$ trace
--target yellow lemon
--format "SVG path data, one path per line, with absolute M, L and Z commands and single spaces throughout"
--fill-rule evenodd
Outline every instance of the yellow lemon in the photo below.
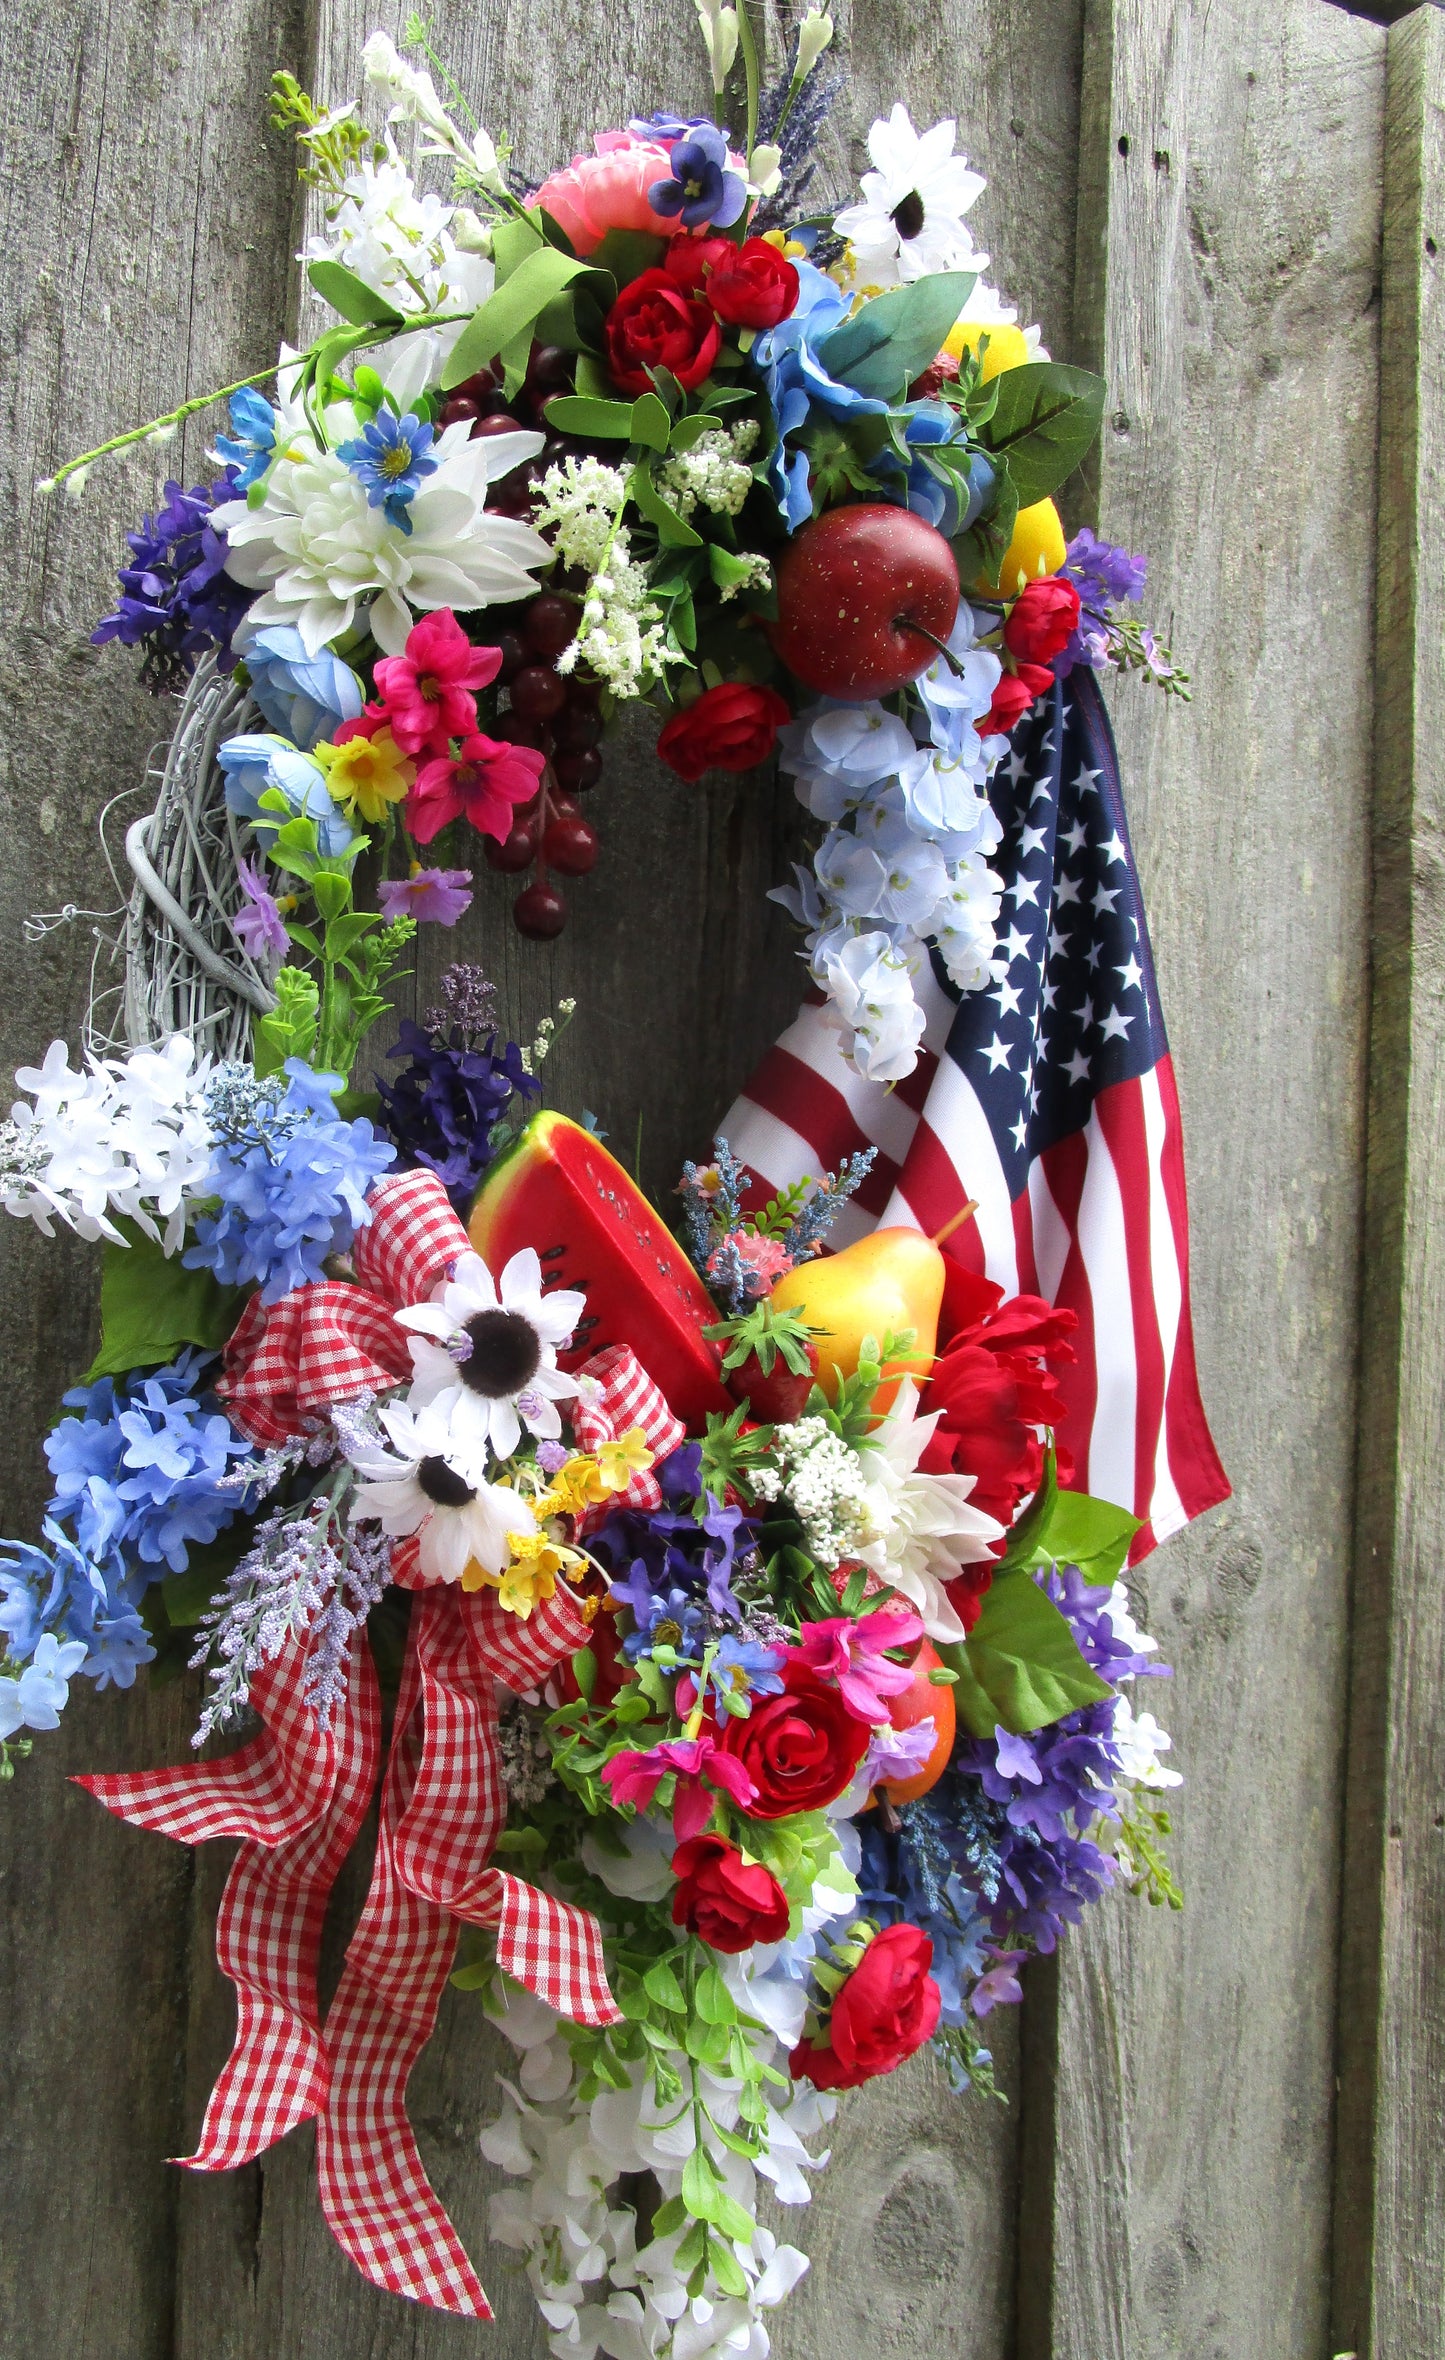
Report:
M 1025 581 L 1056 573 L 1065 562 L 1067 546 L 1058 510 L 1050 498 L 1019 511 L 1010 544 L 995 580 L 980 577 L 976 587 L 993 595 L 1014 596 Z
M 989 325 L 979 322 L 959 321 L 950 332 L 942 348 L 960 363 L 966 351 L 977 354 L 981 340 L 986 334 L 988 341 L 981 363 L 981 378 L 986 383 L 1004 371 L 1026 364 L 1031 359 L 1024 332 L 1015 325 Z

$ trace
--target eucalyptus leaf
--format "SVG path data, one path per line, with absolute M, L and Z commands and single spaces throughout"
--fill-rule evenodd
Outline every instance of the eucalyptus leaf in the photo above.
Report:
M 637 398 L 632 407 L 632 439 L 661 454 L 667 450 L 671 431 L 671 419 L 667 409 L 655 393 L 649 392 Z
M 1036 362 L 1002 372 L 995 381 L 999 392 L 993 414 L 978 432 L 987 450 L 1006 455 L 1020 504 L 1026 508 L 1051 495 L 1071 475 L 1094 443 L 1101 423 L 1106 395 L 1105 379 L 1090 372 L 1057 362 Z
M 975 273 L 941 273 L 891 290 L 864 303 L 852 317 L 833 330 L 818 346 L 818 360 L 832 378 L 871 399 L 891 401 L 902 397 L 910 383 L 933 362 L 977 282 Z
M 547 402 L 545 414 L 547 425 L 557 431 L 589 438 L 610 439 L 626 442 L 634 439 L 634 410 L 638 405 L 630 402 L 579 395 L 560 395 Z

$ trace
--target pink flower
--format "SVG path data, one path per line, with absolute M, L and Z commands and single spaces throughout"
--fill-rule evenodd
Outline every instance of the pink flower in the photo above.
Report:
M 469 907 L 473 897 L 469 889 L 473 872 L 469 870 L 431 869 L 416 867 L 406 879 L 384 879 L 378 889 L 378 906 L 388 923 L 407 915 L 421 922 L 432 922 L 453 927 Z
M 474 691 L 493 681 L 502 661 L 500 649 L 474 647 L 449 608 L 441 608 L 424 616 L 409 633 L 404 654 L 376 662 L 375 675 L 395 742 L 408 756 L 427 751 L 444 756 L 452 739 L 476 732 L 477 720 Z
M 1024 1995 L 1015 1969 L 1027 1954 L 1023 1951 L 1007 1951 L 994 1954 L 990 1966 L 977 1982 L 970 1996 L 969 2005 L 979 2018 L 985 2017 L 996 2004 L 1020 2004 Z
M 267 888 L 261 871 L 243 858 L 238 861 L 238 877 L 249 906 L 241 908 L 230 921 L 233 932 L 251 958 L 259 962 L 272 953 L 284 956 L 289 947 L 289 937 L 277 902 Z
M 569 166 L 549 176 L 526 205 L 544 207 L 566 232 L 579 256 L 589 255 L 611 228 L 646 231 L 667 239 L 679 234 L 681 221 L 655 213 L 647 198 L 652 184 L 670 179 L 672 168 L 668 146 L 639 141 L 627 132 L 606 132 L 596 135 L 594 156 L 577 155 Z
M 874 1725 L 889 1718 L 885 1698 L 908 1689 L 914 1676 L 911 1667 L 888 1663 L 885 1652 L 917 1642 L 923 1636 L 923 1621 L 914 1613 L 877 1610 L 856 1620 L 843 1616 L 804 1624 L 796 1653 L 819 1677 L 836 1684 L 850 1712 Z
M 677 1779 L 673 1808 L 673 1830 L 679 1842 L 689 1841 L 707 1828 L 715 1803 L 710 1787 L 726 1793 L 744 1810 L 758 1792 L 740 1761 L 719 1749 L 714 1738 L 705 1734 L 693 1739 L 666 1740 L 646 1752 L 633 1750 L 617 1753 L 600 1773 L 615 1805 L 631 1804 L 642 1810 L 650 1803 L 662 1778 L 672 1771 Z
M 759 1295 L 768 1292 L 772 1286 L 791 1266 L 790 1258 L 780 1239 L 745 1231 L 733 1231 L 727 1236 L 709 1259 L 708 1270 L 710 1276 L 716 1277 L 723 1247 L 735 1247 L 740 1262 L 749 1276 L 752 1292 Z
M 419 843 L 430 843 L 444 825 L 463 816 L 481 833 L 502 840 L 512 828 L 515 806 L 529 802 L 537 792 L 546 757 L 539 750 L 492 740 L 478 732 L 465 736 L 456 759 L 445 753 L 423 764 L 406 803 L 405 818 L 409 832 Z

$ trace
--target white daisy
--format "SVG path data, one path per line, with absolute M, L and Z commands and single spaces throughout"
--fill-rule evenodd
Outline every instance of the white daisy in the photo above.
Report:
M 418 1536 L 421 1572 L 432 1582 L 457 1582 L 474 1560 L 490 1573 L 499 1575 L 510 1561 L 509 1533 L 534 1533 L 537 1524 L 531 1508 L 513 1489 L 486 1481 L 484 1446 L 459 1442 L 445 1418 L 434 1408 L 413 1410 L 399 1403 L 378 1413 L 397 1455 L 362 1434 L 350 1444 L 347 1456 L 363 1479 L 356 1489 L 352 1514 L 357 1519 L 376 1519 L 392 1537 Z
M 853 248 L 852 281 L 860 288 L 885 288 L 952 269 L 984 269 L 989 257 L 977 251 L 961 218 L 987 184 L 962 156 L 953 155 L 956 122 L 948 118 L 921 135 L 914 130 L 907 108 L 897 102 L 889 118 L 874 122 L 867 143 L 875 169 L 861 176 L 863 201 L 838 213 L 833 227 Z
M 917 1391 L 911 1380 L 905 1380 L 885 1420 L 859 1447 L 874 1535 L 856 1551 L 859 1558 L 910 1601 L 922 1616 L 929 1639 L 958 1642 L 969 1635 L 943 1587 L 965 1564 L 985 1560 L 1005 1529 L 992 1517 L 967 1503 L 976 1478 L 970 1476 L 938 1475 L 918 1471 L 918 1461 L 942 1413 L 917 1416 Z
M 567 1345 L 586 1303 L 583 1293 L 560 1289 L 544 1295 L 539 1255 L 529 1247 L 509 1259 L 497 1282 L 479 1256 L 470 1253 L 458 1259 L 453 1277 L 438 1288 L 431 1302 L 398 1311 L 397 1321 L 416 1332 L 409 1342 L 416 1375 L 407 1401 L 411 1408 L 433 1407 L 460 1447 L 490 1448 L 498 1459 L 510 1458 L 520 1443 L 523 1422 L 539 1438 L 556 1439 L 562 1430 L 556 1402 L 576 1395 L 577 1381 L 556 1369 L 557 1348 Z
M 386 654 L 402 653 L 417 609 L 470 610 L 529 597 L 538 589 L 532 573 L 554 558 L 549 545 L 527 524 L 486 509 L 488 486 L 542 449 L 543 436 L 530 430 L 470 440 L 467 420 L 444 429 L 431 448 L 438 463 L 407 507 L 408 533 L 388 519 L 384 506 L 371 507 L 364 484 L 332 448 L 320 449 L 310 431 L 293 433 L 256 510 L 241 499 L 219 505 L 212 521 L 228 538 L 226 569 L 235 580 L 262 593 L 249 608 L 237 647 L 267 623 L 297 627 L 310 656 L 364 620 Z M 356 424 L 349 403 L 329 408 L 325 428 L 334 445 L 345 442 Z
M 989 328 L 1018 325 L 1018 308 L 1007 303 L 997 288 L 981 276 L 973 289 L 959 316 L 959 324 Z M 1042 331 L 1038 324 L 1029 324 L 1021 330 L 1028 352 L 1029 362 L 1049 360 L 1051 356 L 1042 341 Z M 975 255 L 974 262 L 979 263 L 985 258 Z

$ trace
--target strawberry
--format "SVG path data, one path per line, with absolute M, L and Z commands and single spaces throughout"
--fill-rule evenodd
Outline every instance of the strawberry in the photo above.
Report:
M 722 1363 L 723 1378 L 735 1400 L 746 1401 L 753 1419 L 772 1424 L 794 1423 L 802 1414 L 812 1392 L 818 1367 L 818 1353 L 813 1338 L 824 1331 L 807 1327 L 797 1313 L 777 1309 L 764 1298 L 736 1317 L 720 1322 L 704 1331 L 709 1338 L 728 1340 Z

